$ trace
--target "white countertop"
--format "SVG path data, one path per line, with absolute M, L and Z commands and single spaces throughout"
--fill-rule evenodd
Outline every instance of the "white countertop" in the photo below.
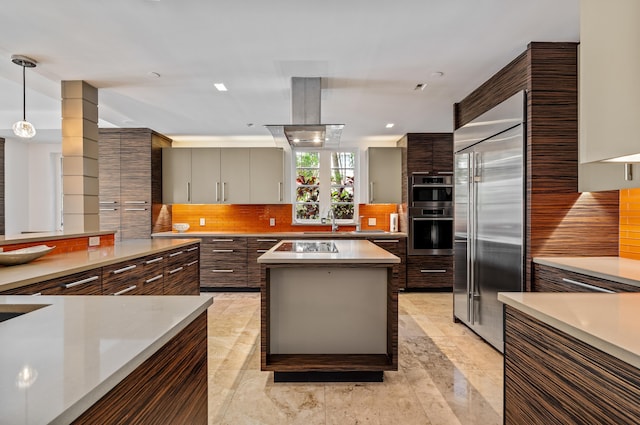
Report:
M 104 247 L 61 254 L 49 254 L 26 264 L 4 267 L 0 265 L 0 290 L 6 290 L 76 273 L 142 256 L 149 255 L 190 244 L 199 241 L 198 239 L 142 239 L 118 242 L 113 246 Z
M 15 235 L 0 235 L 0 246 L 27 243 L 63 239 L 77 238 L 103 235 L 114 234 L 114 231 L 101 231 L 74 233 L 67 233 L 60 231 L 62 232 L 45 232 L 27 233 Z
M 527 314 L 547 324 L 636 367 L 640 369 L 640 293 L 618 293 L 614 294 L 592 293 L 498 293 L 498 300 Z
M 0 296 L 0 310 L 14 304 L 43 304 L 48 306 L 0 323 L 0 423 L 13 425 L 54 423 L 63 424 L 71 422 L 207 309 L 212 303 L 211 295 L 195 296 L 52 296 L 48 297 Z
M 258 263 L 268 263 L 323 264 L 357 263 L 400 264 L 400 258 L 392 254 L 371 242 L 364 240 L 332 239 L 330 240 L 324 239 L 320 242 L 334 242 L 338 251 L 337 253 L 323 252 L 314 252 L 310 253 L 296 252 L 276 251 L 284 242 L 295 242 L 295 240 L 283 240 L 277 244 L 257 259 Z M 303 242 L 311 242 L 314 240 L 304 239 Z
M 640 286 L 640 261 L 636 260 L 618 257 L 536 257 L 532 260 L 536 263 L 566 270 L 612 281 L 636 286 Z
M 290 239 L 295 238 L 316 238 L 321 237 L 344 238 L 356 238 L 360 237 L 365 238 L 377 237 L 385 239 L 394 238 L 406 238 L 408 233 L 398 232 L 374 231 L 340 231 L 336 232 L 326 231 L 311 231 L 289 232 L 234 232 L 212 231 L 197 231 L 191 230 L 183 233 L 175 232 L 160 232 L 152 234 L 152 238 L 201 237 L 223 237 L 236 236 L 241 237 L 286 238 Z

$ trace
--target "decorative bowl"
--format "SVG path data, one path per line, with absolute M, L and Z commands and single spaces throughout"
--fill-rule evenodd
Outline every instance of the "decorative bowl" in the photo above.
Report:
M 10 266 L 27 263 L 44 255 L 52 251 L 56 247 L 54 246 L 50 247 L 46 245 L 38 245 L 36 246 L 30 247 L 4 252 L 0 252 L 0 265 Z
M 182 233 L 188 230 L 190 226 L 188 223 L 175 223 L 174 222 L 173 227 L 177 232 Z

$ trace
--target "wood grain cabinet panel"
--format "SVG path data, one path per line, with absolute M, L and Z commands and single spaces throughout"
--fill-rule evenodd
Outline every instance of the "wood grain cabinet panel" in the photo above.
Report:
M 366 238 L 371 242 L 379 246 L 389 252 L 397 256 L 401 259 L 401 263 L 396 267 L 398 276 L 397 275 L 398 288 L 402 289 L 406 288 L 407 272 L 406 238 L 389 239 L 383 238 Z
M 453 288 L 453 256 L 441 256 L 437 255 L 429 256 L 413 256 L 409 255 L 407 258 L 407 276 L 406 284 L 407 288 Z
M 264 253 L 277 244 L 280 240 L 276 238 L 267 237 L 259 238 L 249 237 L 251 238 L 247 238 L 247 286 L 253 288 L 259 288 L 261 280 L 263 267 L 256 260 Z
M 234 238 L 203 238 L 201 245 L 201 258 L 200 279 L 202 287 L 247 287 L 247 239 L 242 237 L 236 237 Z
M 171 251 L 167 255 L 167 261 L 165 267 L 165 274 L 164 295 L 198 295 L 200 286 L 199 278 L 200 248 L 198 244 L 194 244 L 180 249 Z
M 640 287 L 607 280 L 583 274 L 573 272 L 545 265 L 534 263 L 533 268 L 533 286 L 532 290 L 536 292 L 602 292 L 606 291 L 619 292 L 640 292 Z
M 122 262 L 107 266 L 102 268 L 103 288 L 103 295 L 136 295 L 141 294 L 144 280 L 140 272 L 142 268 L 142 259 L 134 259 L 128 261 Z
M 101 268 L 97 269 L 91 270 L 63 277 L 58 279 L 54 279 L 42 282 L 43 288 L 40 290 L 42 295 L 102 295 L 102 281 Z

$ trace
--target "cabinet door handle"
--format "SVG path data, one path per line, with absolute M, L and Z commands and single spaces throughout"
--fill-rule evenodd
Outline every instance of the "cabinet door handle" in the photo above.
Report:
M 100 211 L 116 211 L 119 209 L 115 208 L 100 208 Z
M 283 189 L 283 184 L 282 182 L 278 182 L 278 199 L 281 203 L 283 200 L 283 192 L 282 187 Z
M 132 265 L 119 269 L 113 271 L 113 274 L 119 274 L 136 268 L 138 266 L 136 265 Z
M 587 289 L 594 291 L 608 293 L 615 293 L 615 291 L 588 284 L 570 279 L 566 278 L 562 278 L 562 281 Z
M 171 253 L 170 252 L 169 257 L 172 257 L 183 254 L 185 252 L 183 251 L 179 251 L 177 252 Z
M 216 181 L 216 194 L 215 196 L 216 202 L 219 202 L 220 200 L 219 192 L 220 182 Z
M 123 210 L 128 211 L 146 211 L 149 209 L 145 208 L 126 208 Z
M 187 202 L 191 203 L 191 183 L 189 182 L 187 182 Z
M 163 273 L 152 278 L 145 280 L 145 283 L 150 283 L 163 278 Z
M 455 174 L 451 171 L 445 171 L 447 172 L 442 171 L 438 171 L 437 174 L 444 175 L 450 175 Z
M 152 264 L 163 260 L 163 257 L 158 257 L 153 259 L 145 261 L 145 264 Z
M 31 296 L 40 296 L 42 295 L 41 292 L 36 292 L 38 293 L 31 294 Z
M 186 264 L 187 267 L 192 266 L 198 263 L 199 261 L 200 260 L 197 260 L 190 262 Z
M 99 276 L 94 276 L 74 282 L 62 285 L 65 289 L 68 289 L 76 286 L 95 281 L 99 279 Z
M 257 239 L 257 242 L 278 242 L 278 240 L 276 239 Z
M 135 205 L 147 204 L 147 201 L 141 200 L 139 201 L 126 201 L 123 203 L 128 204 L 137 204 Z
M 420 269 L 421 273 L 446 273 L 446 270 L 444 269 Z
M 120 291 L 113 294 L 111 295 L 116 296 L 121 295 L 131 291 L 137 288 L 137 285 L 133 285 L 125 289 Z
M 210 271 L 213 273 L 233 273 L 234 270 L 232 269 L 214 269 Z
M 119 202 L 115 201 L 99 201 L 99 204 L 116 204 Z
M 375 240 L 374 238 L 373 242 L 376 243 L 398 243 L 401 242 L 397 239 L 387 239 Z
M 370 200 L 369 198 L 370 203 L 373 203 L 374 199 L 374 182 L 370 182 Z
M 222 185 L 222 202 L 226 202 L 226 188 L 227 182 L 223 182 Z
M 255 252 L 260 253 L 265 253 L 269 251 L 264 249 L 260 249 Z
M 234 242 L 234 239 L 211 239 L 210 242 Z
M 198 248 L 200 247 L 192 247 L 190 248 L 189 248 L 185 251 L 190 252 L 200 249 Z
M 231 253 L 235 251 L 232 249 L 215 249 L 211 251 L 214 253 Z
M 183 270 L 182 266 L 175 269 L 169 271 L 169 274 L 173 274 Z

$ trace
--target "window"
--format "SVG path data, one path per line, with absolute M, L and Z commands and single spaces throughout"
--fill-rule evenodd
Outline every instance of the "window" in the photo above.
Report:
M 352 222 L 356 215 L 355 192 L 355 181 L 356 169 L 355 152 L 349 151 L 321 151 L 294 150 L 295 171 L 294 202 L 294 223 L 321 223 L 323 218 L 327 217 L 328 209 L 333 209 L 336 219 L 345 222 Z

